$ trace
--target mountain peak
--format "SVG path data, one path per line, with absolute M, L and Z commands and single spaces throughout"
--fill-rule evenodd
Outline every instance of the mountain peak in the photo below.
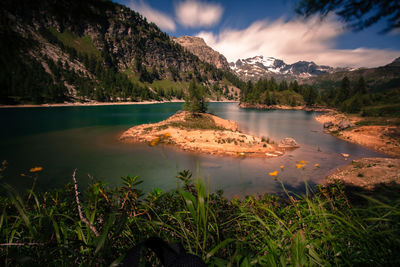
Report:
M 176 38 L 170 38 L 175 42 L 179 44 L 189 51 L 195 55 L 201 60 L 217 67 L 218 68 L 227 70 L 229 69 L 229 65 L 226 59 L 223 55 L 209 47 L 203 39 L 199 37 L 189 36 L 183 36 Z
M 203 38 L 199 37 L 191 36 L 181 36 L 177 38 L 175 37 L 170 38 L 174 41 L 177 42 L 181 45 L 185 47 L 191 45 L 203 46 L 207 46 L 207 45 Z

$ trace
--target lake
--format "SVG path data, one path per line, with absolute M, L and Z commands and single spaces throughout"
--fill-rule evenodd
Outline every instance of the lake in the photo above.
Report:
M 326 175 L 356 158 L 365 157 L 379 157 L 384 155 L 351 143 L 340 140 L 323 132 L 322 125 L 313 119 L 318 113 L 298 110 L 264 110 L 240 109 L 236 103 L 209 103 L 209 110 L 223 118 L 237 121 L 241 131 L 260 136 L 264 136 L 276 141 L 286 137 L 292 137 L 302 146 L 277 158 L 237 158 L 194 153 L 182 151 L 172 146 L 162 145 L 151 147 L 145 144 L 123 144 L 118 141 L 120 134 L 129 127 L 140 124 L 157 122 L 167 118 L 183 107 L 182 103 L 65 107 L 24 108 L 0 108 L 0 116 L 2 123 L 0 151 L 0 160 L 8 160 L 8 166 L 1 179 L 19 189 L 29 188 L 33 178 L 20 176 L 24 173 L 29 173 L 29 169 L 35 166 L 44 166 L 38 178 L 38 188 L 47 189 L 60 187 L 70 181 L 74 168 L 78 169 L 77 177 L 81 186 L 85 186 L 93 178 L 103 180 L 113 187 L 121 183 L 120 177 L 128 175 L 138 175 L 143 182 L 140 187 L 147 192 L 158 187 L 165 191 L 177 187 L 176 175 L 178 171 L 189 169 L 198 177 L 205 180 L 211 191 L 222 189 L 227 197 L 242 196 L 249 194 L 276 193 L 282 192 L 281 185 L 272 179 L 267 173 L 277 170 L 287 189 L 299 192 L 304 190 L 304 180 L 311 184 L 321 183 Z M 309 161 L 305 170 L 297 169 L 295 165 L 298 160 Z M 340 153 L 350 153 L 350 157 L 347 161 Z M 315 168 L 313 164 L 319 164 L 320 168 Z M 284 170 L 279 169 L 283 164 Z

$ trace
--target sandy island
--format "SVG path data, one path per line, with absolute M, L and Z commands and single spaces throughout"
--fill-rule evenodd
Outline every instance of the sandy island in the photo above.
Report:
M 138 125 L 131 128 L 126 131 L 121 135 L 120 140 L 124 142 L 131 143 L 138 142 L 147 143 L 152 146 L 162 143 L 174 145 L 184 150 L 219 155 L 261 157 L 275 157 L 283 155 L 284 151 L 298 146 L 293 139 L 288 138 L 283 140 L 278 144 L 268 139 L 254 136 L 240 132 L 237 123 L 232 121 L 223 119 L 213 115 L 204 113 L 198 114 L 194 114 L 184 111 L 180 111 L 169 118 L 159 123 Z

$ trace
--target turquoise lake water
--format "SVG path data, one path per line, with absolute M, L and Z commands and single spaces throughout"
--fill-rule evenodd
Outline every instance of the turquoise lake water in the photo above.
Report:
M 283 180 L 287 188 L 298 192 L 304 189 L 304 180 L 311 184 L 321 183 L 326 175 L 355 158 L 383 155 L 363 147 L 340 140 L 323 132 L 322 125 L 315 121 L 314 117 L 318 113 L 295 110 L 262 110 L 240 109 L 236 103 L 210 103 L 209 109 L 220 117 L 238 122 L 239 130 L 259 136 L 265 136 L 277 141 L 286 137 L 293 137 L 302 147 L 287 153 L 281 157 L 271 159 L 249 158 L 236 158 L 186 152 L 171 146 L 162 145 L 151 147 L 145 144 L 122 144 L 117 140 L 123 131 L 134 125 L 157 122 L 167 118 L 183 107 L 181 103 L 157 104 L 71 107 L 15 108 L 0 109 L 0 116 L 2 123 L 0 150 L 0 160 L 7 160 L 9 164 L 2 180 L 19 189 L 28 188 L 32 182 L 32 178 L 20 176 L 34 166 L 43 166 L 44 170 L 39 174 L 38 185 L 41 189 L 57 188 L 70 181 L 74 168 L 78 169 L 77 177 L 82 187 L 90 181 L 89 175 L 105 181 L 111 186 L 120 185 L 120 176 L 137 175 L 144 181 L 141 187 L 146 191 L 159 187 L 165 191 L 175 188 L 177 171 L 188 169 L 206 181 L 211 191 L 223 189 L 226 196 L 281 192 L 281 185 L 273 180 L 267 173 L 275 170 L 279 171 L 279 178 Z M 310 161 L 305 170 L 295 169 L 296 160 Z M 340 153 L 350 153 L 350 158 L 346 161 Z M 280 171 L 281 164 L 285 166 L 284 171 Z M 316 162 L 321 168 L 313 167 Z

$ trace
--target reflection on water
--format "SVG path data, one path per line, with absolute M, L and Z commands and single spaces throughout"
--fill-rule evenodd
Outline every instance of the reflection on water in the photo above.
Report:
M 78 178 L 82 186 L 90 181 L 89 174 L 112 185 L 119 185 L 120 177 L 128 174 L 139 175 L 143 181 L 143 190 L 151 190 L 157 187 L 167 190 L 176 187 L 176 172 L 188 168 L 207 181 L 211 190 L 223 189 L 228 196 L 281 191 L 281 186 L 269 176 L 268 172 L 278 170 L 279 176 L 289 188 L 301 192 L 305 180 L 311 183 L 320 183 L 328 173 L 356 158 L 368 156 L 383 156 L 375 152 L 335 138 L 322 132 L 322 126 L 314 120 L 315 112 L 277 110 L 267 111 L 239 109 L 236 103 L 210 103 L 210 109 L 219 116 L 238 122 L 240 129 L 255 135 L 269 137 L 274 141 L 286 137 L 292 137 L 302 146 L 298 149 L 288 152 L 282 157 L 270 159 L 252 158 L 236 158 L 202 154 L 182 151 L 174 147 L 161 145 L 152 148 L 144 144 L 121 144 L 118 140 L 119 135 L 126 129 L 133 125 L 155 122 L 165 119 L 181 108 L 182 103 L 170 103 L 166 104 L 83 107 L 0 109 L 0 116 L 6 127 L 0 134 L 2 141 L 0 145 L 0 159 L 5 159 L 10 163 L 5 175 L 5 181 L 19 188 L 26 188 L 33 182 L 28 178 L 19 175 L 33 166 L 42 165 L 44 169 L 39 178 L 39 186 L 44 189 L 58 187 L 70 181 L 73 169 L 78 167 Z M 295 165 L 298 160 L 310 161 L 305 170 L 296 169 Z M 339 153 L 347 153 L 351 155 L 347 162 Z M 281 165 L 285 165 L 283 171 L 279 170 Z M 315 163 L 319 164 L 320 168 L 314 168 Z

